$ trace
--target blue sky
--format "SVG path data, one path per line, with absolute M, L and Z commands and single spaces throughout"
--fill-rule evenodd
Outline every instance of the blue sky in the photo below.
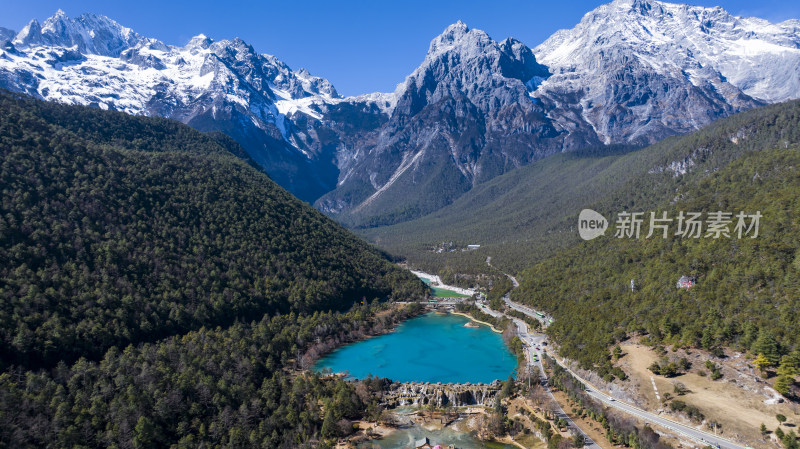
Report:
M 99 0 L 0 0 L 0 26 L 19 31 L 32 17 L 42 21 L 61 8 L 72 18 L 86 11 L 106 15 L 143 35 L 156 38 L 169 44 L 184 45 L 192 36 L 203 33 L 216 40 L 241 37 L 259 52 L 275 55 L 295 69 L 304 67 L 314 74 L 328 78 L 343 96 L 378 91 L 393 91 L 395 86 L 422 61 L 430 41 L 448 25 L 460 19 L 470 27 L 486 30 L 496 41 L 512 35 L 533 48 L 557 30 L 574 26 L 585 13 L 607 1 L 597 0 L 562 1 L 506 0 L 489 7 L 487 1 L 411 0 L 392 2 L 382 0 L 334 2 L 328 1 L 205 1 L 137 0 L 133 1 Z M 800 2 L 769 0 L 692 0 L 687 3 L 706 6 L 720 6 L 737 15 L 762 17 L 774 22 L 800 17 Z

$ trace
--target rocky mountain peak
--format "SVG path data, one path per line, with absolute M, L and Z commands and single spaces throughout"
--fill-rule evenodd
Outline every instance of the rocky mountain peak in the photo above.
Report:
M 796 75 L 800 62 L 800 30 L 792 23 L 773 24 L 763 19 L 737 17 L 718 7 L 711 8 L 646 0 L 616 0 L 590 11 L 573 29 L 559 31 L 533 50 L 538 60 L 557 73 L 583 73 L 608 73 L 616 67 L 633 64 L 666 77 L 681 78 L 673 73 L 678 68 L 693 87 L 710 82 L 715 86 L 712 90 L 723 92 L 724 102 L 737 102 L 737 90 L 756 99 L 771 102 L 797 98 L 800 93 L 800 82 Z
M 464 59 L 478 55 L 487 47 L 491 46 L 494 42 L 487 33 L 481 30 L 471 29 L 464 23 L 461 20 L 449 26 L 438 36 L 431 41 L 428 52 L 426 56 L 426 61 L 434 60 L 448 53 L 456 53 Z
M 241 39 L 215 41 L 204 35 L 195 36 L 183 47 L 167 45 L 156 39 L 144 37 L 104 16 L 86 13 L 72 19 L 62 9 L 40 24 L 34 19 L 9 42 L 2 37 L 9 32 L 0 32 L 0 87 L 27 93 L 46 100 L 83 104 L 135 114 L 163 116 L 181 121 L 203 131 L 222 131 L 242 144 L 252 160 L 261 165 L 278 182 L 303 199 L 312 200 L 333 187 L 336 174 L 332 154 L 323 154 L 317 142 L 303 133 L 321 117 L 311 104 L 339 98 L 329 81 L 303 71 L 296 73 L 274 56 L 261 54 Z
M 78 51 L 85 54 L 93 54 L 116 57 L 125 50 L 135 46 L 141 41 L 142 37 L 131 30 L 104 16 L 92 14 L 83 14 L 75 19 L 69 18 L 63 10 L 59 9 L 55 14 L 47 19 L 41 26 L 35 18 L 15 37 L 13 43 L 20 48 L 41 45 L 63 47 L 71 47 L 76 46 Z
M 0 30 L 0 86 L 46 99 L 178 119 L 202 130 L 220 130 L 235 138 L 280 183 L 309 202 L 329 191 L 316 205 L 327 212 L 350 214 L 354 223 L 375 225 L 403 221 L 438 209 L 481 182 L 550 154 L 601 144 L 643 144 L 694 130 L 716 119 L 758 105 L 800 96 L 800 20 L 773 24 L 763 19 L 735 17 L 724 10 L 648 0 L 615 0 L 587 13 L 574 28 L 559 31 L 533 50 L 513 37 L 497 42 L 485 32 L 456 21 L 432 40 L 421 64 L 391 93 L 341 98 L 328 80 L 289 67 L 275 56 L 259 53 L 241 39 L 214 41 L 204 35 L 197 35 L 181 48 L 143 37 L 105 17 L 86 14 L 72 20 L 61 10 L 43 24 L 33 20 L 9 43 L 2 40 L 11 32 Z
M 43 28 L 46 29 L 50 27 L 58 26 L 58 24 L 68 21 L 69 19 L 67 15 L 63 10 L 59 8 L 50 18 L 46 19 L 45 23 Z
M 41 25 L 37 19 L 33 19 L 15 36 L 14 42 L 18 45 L 26 45 L 31 43 L 35 40 L 39 40 L 42 32 Z
M 525 91 L 525 84 L 536 77 L 545 78 L 549 75 L 547 69 L 537 63 L 532 51 L 518 40 L 511 38 L 499 43 L 495 41 L 484 31 L 470 28 L 460 21 L 449 26 L 431 42 L 428 53 L 422 64 L 399 85 L 395 93 L 398 100 L 398 112 L 413 115 L 422 109 L 425 105 L 443 98 L 465 95 L 471 101 L 483 109 L 502 107 Z M 501 95 L 503 101 L 496 101 L 495 91 L 499 88 L 505 89 L 509 86 L 513 89 L 519 87 L 521 91 L 511 95 Z M 498 75 L 506 80 L 498 86 Z
M 656 14 L 662 11 L 658 2 L 656 2 L 649 0 L 615 0 L 610 4 L 620 10 L 636 14 L 645 15 Z
M 469 33 L 470 29 L 465 23 L 460 20 L 455 23 L 448 26 L 440 35 L 433 39 L 430 45 L 431 49 L 428 52 L 434 52 L 438 43 L 451 44 L 461 39 Z
M 205 49 L 209 48 L 214 42 L 211 38 L 208 37 L 204 34 L 200 34 L 191 38 L 184 48 L 188 50 Z
M 339 157 L 348 163 L 340 165 L 340 179 L 347 183 L 347 187 L 323 197 L 315 204 L 323 210 L 334 214 L 349 209 L 374 221 L 385 224 L 402 218 L 430 212 L 446 204 L 476 184 L 542 156 L 562 150 L 562 141 L 541 108 L 530 96 L 529 82 L 549 76 L 547 68 L 538 64 L 530 48 L 512 37 L 498 43 L 484 31 L 470 28 L 461 21 L 449 26 L 432 40 L 426 58 L 395 91 L 395 105 L 387 121 L 379 126 L 368 139 L 357 141 Z

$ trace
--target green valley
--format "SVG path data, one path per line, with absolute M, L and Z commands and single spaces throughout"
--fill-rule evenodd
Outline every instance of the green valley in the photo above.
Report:
M 649 210 L 673 199 L 682 187 L 696 183 L 709 171 L 719 170 L 746 152 L 775 147 L 800 140 L 797 129 L 798 103 L 791 102 L 753 110 L 720 120 L 692 134 L 669 138 L 643 149 L 623 147 L 585 149 L 549 157 L 480 184 L 449 206 L 422 218 L 391 226 L 359 229 L 359 234 L 427 271 L 438 272 L 453 281 L 452 272 L 469 273 L 487 272 L 485 259 L 490 256 L 492 265 L 504 271 L 517 273 L 581 241 L 575 227 L 580 209 L 591 207 L 603 213 L 622 210 Z M 688 173 L 678 176 L 669 167 L 687 161 L 692 165 Z M 437 251 L 444 243 L 453 242 L 454 250 Z M 462 251 L 469 244 L 481 244 L 480 250 Z
M 613 379 L 611 347 L 632 335 L 645 336 L 651 344 L 702 348 L 720 353 L 724 347 L 767 357 L 761 366 L 784 373 L 778 388 L 790 395 L 791 376 L 800 358 L 797 332 L 800 286 L 798 279 L 800 184 L 797 169 L 800 163 L 800 102 L 795 101 L 756 109 L 721 120 L 687 136 L 670 138 L 643 149 L 607 156 L 579 153 L 554 156 L 494 179 L 460 198 L 454 205 L 425 218 L 386 228 L 361 230 L 361 234 L 395 252 L 406 255 L 412 265 L 439 272 L 443 279 L 474 281 L 473 274 L 496 276 L 499 269 L 520 273 L 521 287 L 513 292 L 512 299 L 552 314 L 556 322 L 547 331 L 559 344 L 563 355 L 581 362 L 582 366 Z M 646 238 L 649 212 L 674 218 L 682 211 L 706 214 L 716 211 L 762 213 L 758 238 L 682 238 L 673 234 Z M 610 219 L 612 228 L 602 237 L 585 243 L 577 235 L 577 215 L 582 208 L 592 208 Z M 640 239 L 614 238 L 614 218 L 621 212 L 644 212 L 645 221 Z M 689 290 L 675 288 L 680 276 L 689 276 L 698 283 Z M 455 241 L 455 250 L 434 251 L 440 241 Z M 462 250 L 469 243 L 481 243 L 480 250 Z

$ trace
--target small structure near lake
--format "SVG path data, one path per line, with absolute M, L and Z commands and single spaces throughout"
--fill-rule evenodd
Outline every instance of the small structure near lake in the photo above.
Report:
M 685 275 L 680 277 L 676 284 L 676 286 L 678 289 L 682 288 L 689 289 L 696 284 L 697 281 L 695 276 L 687 276 Z

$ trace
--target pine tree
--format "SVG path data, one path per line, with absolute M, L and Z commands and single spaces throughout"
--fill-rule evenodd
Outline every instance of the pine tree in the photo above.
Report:
M 337 419 L 334 412 L 332 404 L 328 403 L 325 405 L 326 410 L 321 430 L 321 435 L 325 438 L 333 438 L 338 436 L 338 430 L 336 424 Z
M 782 437 L 782 441 L 786 449 L 798 449 L 800 446 L 797 441 L 797 436 L 793 430 L 786 434 Z
M 138 420 L 136 426 L 135 426 L 133 443 L 135 448 L 147 448 L 152 447 L 154 443 L 155 429 L 152 421 L 148 418 L 142 415 Z
M 512 375 L 509 375 L 509 377 L 506 382 L 505 382 L 501 391 L 500 396 L 502 398 L 507 398 L 512 396 L 514 392 L 514 380 Z
M 616 361 L 620 359 L 623 353 L 623 352 L 620 346 L 618 345 L 617 344 L 613 350 L 613 357 L 614 361 Z
M 790 388 L 794 381 L 793 377 L 786 375 L 779 375 L 774 385 L 774 389 L 781 395 L 786 396 L 790 393 L 791 389 Z
M 780 361 L 780 355 L 779 346 L 772 332 L 763 328 L 759 333 L 759 335 L 752 349 L 756 353 L 763 355 L 769 363 L 769 366 L 777 366 Z
M 797 356 L 797 350 L 794 353 L 782 356 L 777 372 L 778 375 L 793 376 L 797 375 L 800 371 L 800 357 Z

